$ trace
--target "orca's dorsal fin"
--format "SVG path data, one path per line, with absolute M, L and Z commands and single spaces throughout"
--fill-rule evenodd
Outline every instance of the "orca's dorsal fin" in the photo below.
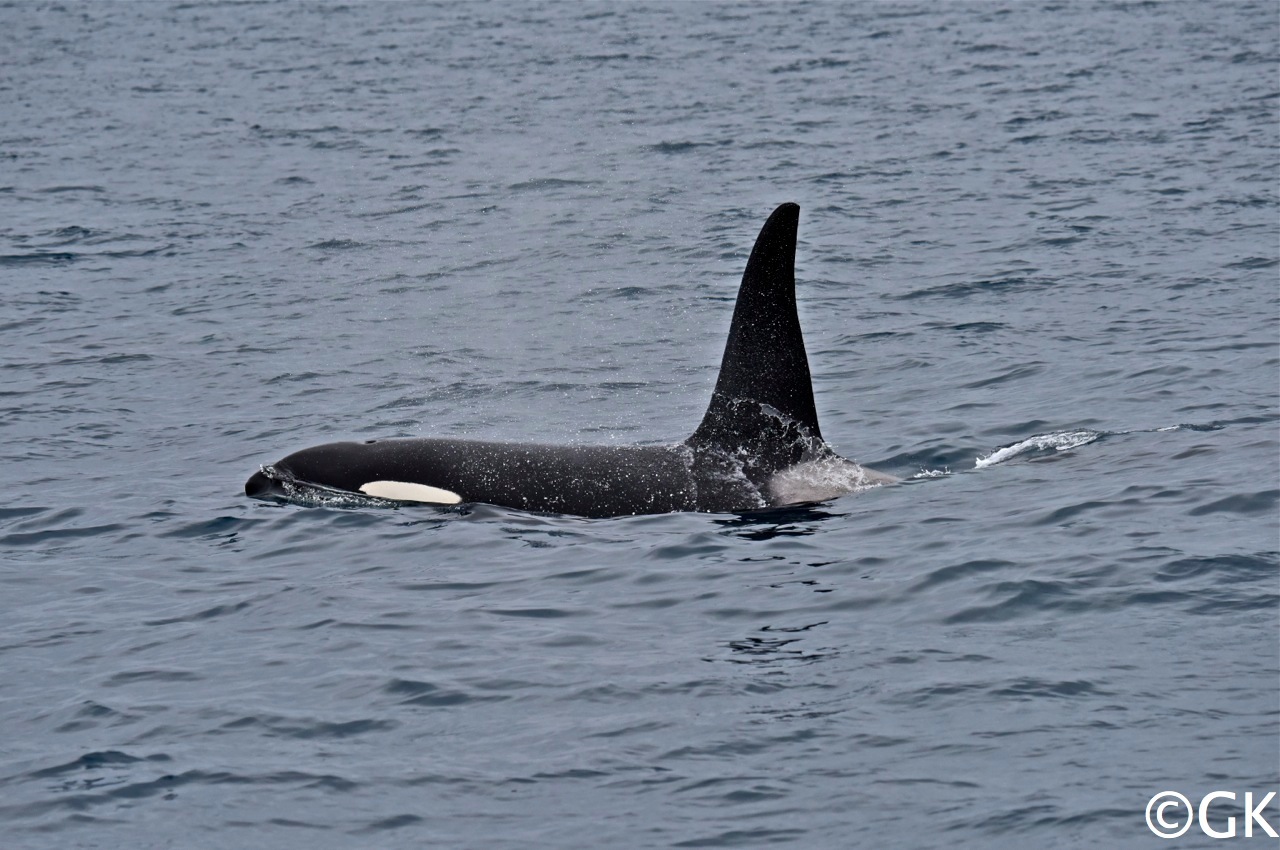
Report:
M 761 410 L 801 427 L 809 439 L 821 442 L 809 368 L 796 306 L 794 264 L 799 216 L 798 204 L 784 203 L 773 212 L 760 231 L 744 272 L 715 390 L 703 421 L 687 443 L 696 446 L 711 446 L 732 450 L 758 442 Z

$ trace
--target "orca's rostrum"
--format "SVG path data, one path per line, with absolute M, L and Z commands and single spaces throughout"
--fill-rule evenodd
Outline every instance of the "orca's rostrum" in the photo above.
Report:
M 510 443 L 440 438 L 415 438 L 332 443 L 298 451 L 252 475 L 244 487 L 249 496 L 270 500 L 315 501 L 318 494 L 362 496 L 376 499 L 442 505 L 479 502 L 532 511 L 599 517 L 684 511 L 735 512 L 820 501 L 897 480 L 839 457 L 821 437 L 803 338 L 796 309 L 794 267 L 799 207 L 789 202 L 774 210 L 759 234 L 744 273 L 715 390 L 704 419 L 690 438 L 673 446 L 589 446 Z

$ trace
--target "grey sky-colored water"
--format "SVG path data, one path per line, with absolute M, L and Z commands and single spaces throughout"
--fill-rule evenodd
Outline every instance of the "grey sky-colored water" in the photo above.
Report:
M 1274 4 L 52 4 L 0 4 L 0 448 L 7 487 L 0 505 L 0 828 L 4 847 L 983 847 L 1171 846 L 1148 831 L 1142 809 L 1158 790 L 1261 792 L 1280 784 L 1277 464 L 1278 20 Z M 788 199 L 802 205 L 797 287 L 823 433 L 846 455 L 914 481 L 809 510 L 754 517 L 690 514 L 595 521 L 496 510 L 327 510 L 252 504 L 239 489 L 257 465 L 326 439 L 432 435 L 594 442 L 661 442 L 685 438 L 706 406 L 745 254 L 767 211 Z M 1178 847 L 1220 846 L 1194 829 Z

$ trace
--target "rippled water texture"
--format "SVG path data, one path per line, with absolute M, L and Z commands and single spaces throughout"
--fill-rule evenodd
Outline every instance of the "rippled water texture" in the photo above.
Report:
M 1219 846 L 1197 830 L 1170 844 L 1148 833 L 1142 810 L 1158 790 L 1260 792 L 1280 786 L 1278 183 L 1280 17 L 1274 3 L 626 5 L 46 4 L 0 3 L 0 469 L 0 846 L 123 848 L 1080 847 Z M 663 443 L 687 437 L 707 404 L 745 256 L 765 215 L 783 200 L 802 205 L 797 287 L 823 432 L 842 454 L 910 481 L 801 510 L 744 516 L 685 514 L 591 521 L 499 509 L 269 506 L 242 496 L 247 475 L 297 449 L 331 440 L 433 435 L 567 442 Z

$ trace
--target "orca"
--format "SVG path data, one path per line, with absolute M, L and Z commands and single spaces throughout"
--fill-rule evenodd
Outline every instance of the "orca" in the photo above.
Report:
M 811 376 L 796 307 L 794 265 L 800 207 L 785 202 L 772 213 L 759 233 L 742 278 L 716 385 L 703 421 L 689 438 L 677 444 L 608 446 L 524 444 L 445 438 L 409 438 L 334 443 L 303 449 L 253 474 L 244 487 L 248 496 L 273 501 L 324 503 L 324 495 L 395 503 L 415 502 L 439 505 L 486 503 L 525 511 L 599 517 L 690 511 L 736 513 L 822 501 L 899 480 L 842 458 L 822 439 L 812 389 Z

